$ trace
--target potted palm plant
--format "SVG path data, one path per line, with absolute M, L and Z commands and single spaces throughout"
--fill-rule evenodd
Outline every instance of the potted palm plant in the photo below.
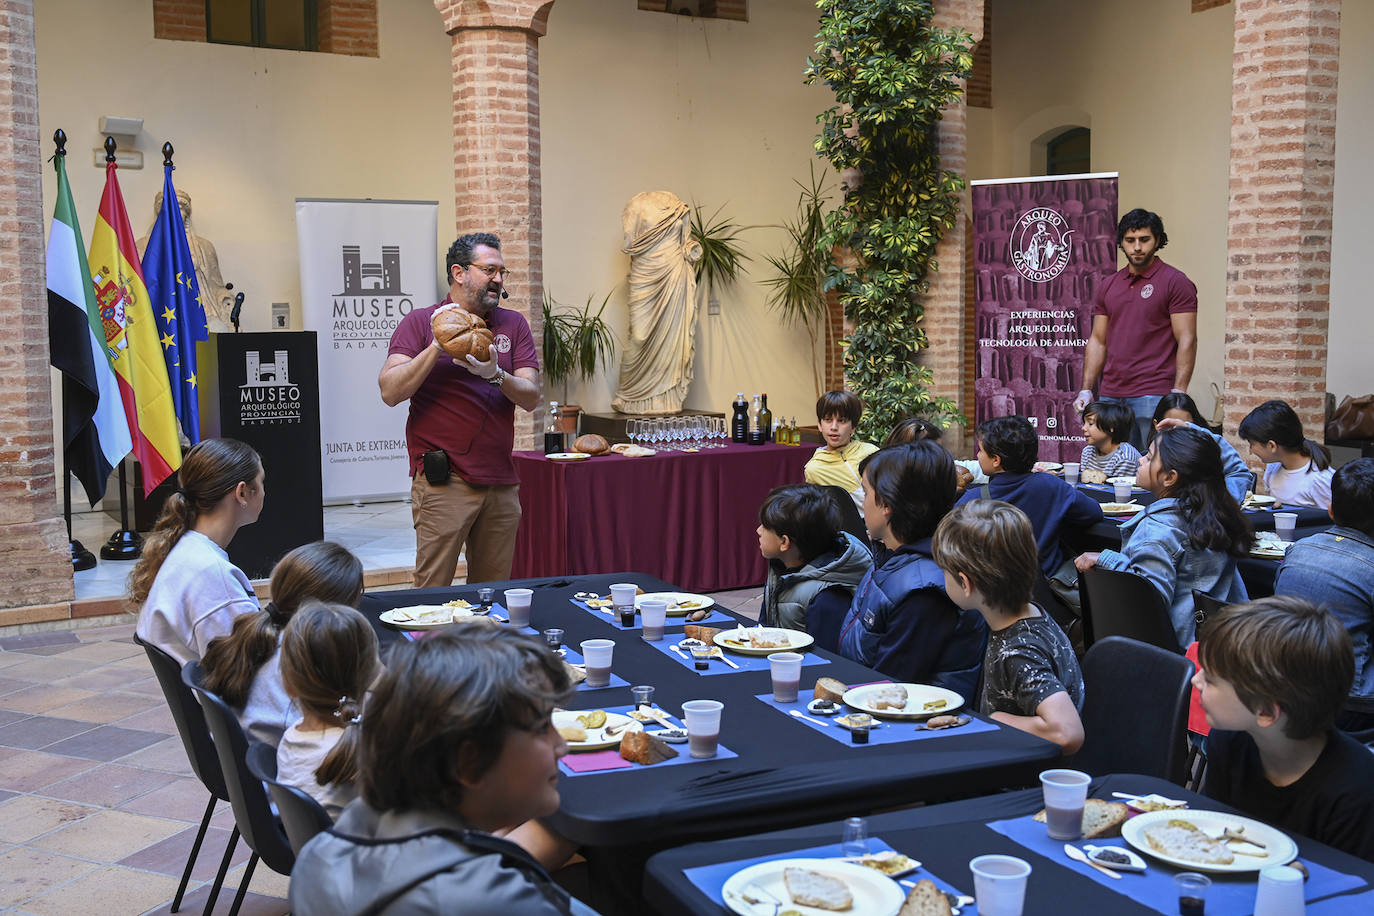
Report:
M 810 187 L 797 182 L 801 188 L 795 221 L 784 223 L 781 227 L 788 235 L 787 247 L 782 255 L 765 257 L 775 273 L 762 281 L 771 290 L 767 301 L 786 324 L 800 324 L 807 331 L 811 346 L 813 379 L 817 394 L 823 390 L 820 372 L 821 353 L 829 351 L 833 341 L 842 336 L 843 326 L 836 327 L 830 312 L 825 285 L 827 273 L 832 261 L 831 252 L 824 245 L 825 220 L 824 206 L 828 199 L 828 191 L 812 166 Z
M 590 295 L 581 310 L 563 308 L 546 292 L 542 301 L 544 373 L 550 383 L 562 389 L 560 420 L 564 432 L 576 433 L 580 406 L 567 404 L 568 383 L 574 376 L 583 381 L 589 380 L 601 369 L 607 368 L 615 352 L 615 338 L 604 318 L 604 312 L 611 294 L 605 297 L 595 313 L 591 311 L 592 299 Z
M 695 273 L 698 284 L 706 284 L 708 303 L 714 311 L 718 304 L 715 295 L 720 288 L 736 280 L 744 262 L 748 260 L 739 242 L 739 233 L 745 228 L 720 217 L 721 207 L 709 218 L 705 218 L 700 204 L 692 207 L 691 236 L 702 247 L 702 256 L 695 266 Z

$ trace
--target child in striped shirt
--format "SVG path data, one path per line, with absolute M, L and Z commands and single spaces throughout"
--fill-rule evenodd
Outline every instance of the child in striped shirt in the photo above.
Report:
M 1083 434 L 1087 443 L 1081 455 L 1081 471 L 1102 471 L 1108 479 L 1118 476 L 1135 477 L 1141 456 L 1137 449 L 1127 441 L 1135 416 L 1129 407 L 1113 402 L 1099 401 L 1088 405 L 1083 414 Z

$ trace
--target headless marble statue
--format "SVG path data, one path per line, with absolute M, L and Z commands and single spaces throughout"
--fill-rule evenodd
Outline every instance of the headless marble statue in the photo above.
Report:
M 187 192 L 177 189 L 177 195 L 192 260 L 196 267 L 197 279 L 210 332 L 232 332 L 229 316 L 233 305 L 233 295 L 226 285 L 221 274 L 216 251 L 211 241 L 195 234 L 191 220 L 191 198 Z M 163 192 L 158 190 L 154 199 L 154 224 L 163 204 Z M 140 257 L 145 253 L 149 236 L 145 235 L 136 241 Z

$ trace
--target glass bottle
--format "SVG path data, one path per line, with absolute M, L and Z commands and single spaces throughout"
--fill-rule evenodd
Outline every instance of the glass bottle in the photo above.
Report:
M 743 392 L 739 392 L 733 406 L 733 413 L 730 432 L 732 442 L 744 443 L 747 439 L 749 419 L 748 420 L 749 407 Z
M 760 405 L 760 395 L 754 395 L 753 400 L 748 412 L 747 423 L 748 434 L 747 438 L 748 444 L 762 444 L 762 435 L 759 423 L 761 410 Z
M 767 404 L 767 396 L 764 392 L 761 396 L 761 406 L 758 423 L 760 431 L 759 444 L 773 441 L 773 415 Z
M 559 423 L 558 402 L 552 400 L 549 407 L 548 422 L 544 435 L 544 451 L 546 455 L 564 452 L 564 436 Z

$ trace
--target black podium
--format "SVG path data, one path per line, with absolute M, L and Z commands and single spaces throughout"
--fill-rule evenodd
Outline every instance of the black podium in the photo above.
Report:
M 209 345 L 201 348 L 200 376 L 217 380 L 218 397 L 201 397 L 202 435 L 239 439 L 253 446 L 261 456 L 266 475 L 266 500 L 258 522 L 240 530 L 227 549 L 231 560 L 251 578 L 266 578 L 277 560 L 292 548 L 323 538 L 322 485 L 320 451 L 320 402 L 316 332 L 212 333 Z

